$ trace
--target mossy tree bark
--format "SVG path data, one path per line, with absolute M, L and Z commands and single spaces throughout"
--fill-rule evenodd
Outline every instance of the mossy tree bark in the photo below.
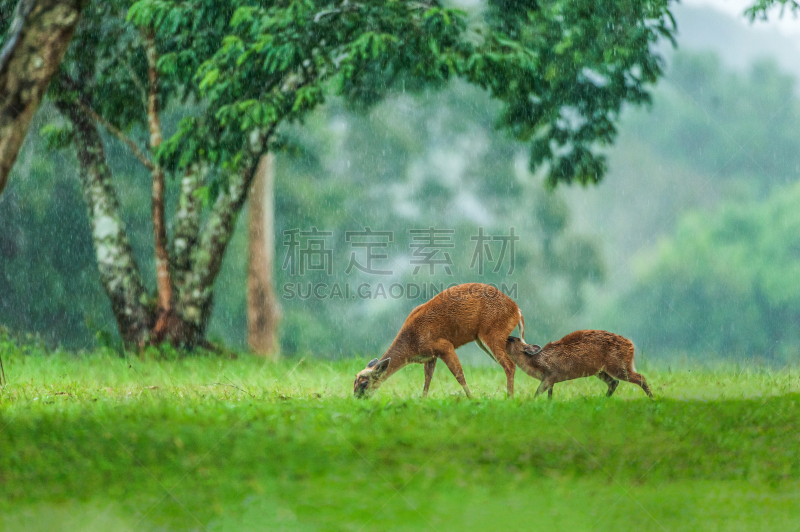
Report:
M 102 140 L 95 125 L 77 103 L 56 102 L 57 108 L 72 122 L 75 147 L 80 170 L 79 174 L 88 211 L 99 274 L 110 301 L 121 337 L 126 344 L 142 346 L 150 342 L 155 317 L 127 236 L 124 223 L 121 217 L 118 199 L 111 181 L 111 171 L 107 164 Z
M 2 193 L 18 153 L 27 133 L 32 117 L 39 106 L 52 77 L 58 69 L 80 19 L 81 11 L 86 4 L 86 0 L 21 0 L 17 5 L 4 47 L 0 53 L 0 193 Z
M 173 216 L 173 235 L 170 250 L 170 255 L 172 263 L 172 276 L 177 294 L 181 291 L 186 283 L 186 276 L 192 269 L 192 251 L 198 242 L 201 224 L 202 201 L 196 194 L 202 185 L 207 169 L 193 164 L 181 179 L 180 192 L 176 211 Z

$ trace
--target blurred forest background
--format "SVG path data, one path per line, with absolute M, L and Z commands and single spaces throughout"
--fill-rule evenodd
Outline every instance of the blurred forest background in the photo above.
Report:
M 692 359 L 754 359 L 780 364 L 798 360 L 800 347 L 800 101 L 796 81 L 800 68 L 796 45 L 778 34 L 748 28 L 743 22 L 711 9 L 675 5 L 680 49 L 664 48 L 668 73 L 655 90 L 652 108 L 629 110 L 621 122 L 619 139 L 609 151 L 609 172 L 600 186 L 545 188 L 542 176 L 527 172 L 527 149 L 492 128 L 496 109 L 485 93 L 464 84 L 452 84 L 444 90 L 396 94 L 369 110 L 353 109 L 334 99 L 314 113 L 303 128 L 286 131 L 292 140 L 277 156 L 275 172 L 275 282 L 281 307 L 280 344 L 283 356 L 347 357 L 376 355 L 388 346 L 408 312 L 422 301 L 378 296 L 354 300 L 283 297 L 285 283 L 348 283 L 354 290 L 361 282 L 378 283 L 454 283 L 480 281 L 518 287 L 513 295 L 525 314 L 527 341 L 543 343 L 580 328 L 605 328 L 630 337 L 649 360 Z M 88 222 L 71 151 L 48 151 L 39 130 L 54 110 L 44 104 L 31 129 L 0 206 L 0 323 L 17 333 L 38 335 L 46 342 L 80 350 L 118 342 L 115 323 L 97 274 Z M 149 286 L 155 286 L 150 208 L 150 177 L 113 137 L 104 137 L 115 176 L 126 183 L 118 188 L 131 242 Z M 219 280 L 209 337 L 234 348 L 246 348 L 247 217 L 241 216 Z M 301 276 L 282 267 L 288 250 L 283 230 L 332 231 L 325 244 L 332 252 L 332 275 L 314 270 Z M 452 229 L 452 276 L 439 266 L 433 276 L 423 267 L 415 276 L 409 229 Z M 391 275 L 368 275 L 348 268 L 352 251 L 363 264 L 365 255 L 346 241 L 345 232 L 365 229 L 394 232 L 375 268 L 391 270 Z M 483 275 L 470 268 L 480 227 L 486 235 L 509 235 L 512 226 L 516 235 L 514 269 L 509 275 L 510 258 L 494 273 L 501 241 L 489 241 L 494 263 L 487 262 Z M 164 121 L 165 131 L 173 131 L 182 112 L 176 107 Z M 477 349 L 467 347 L 466 360 L 484 361 Z M 175 203 L 178 184 L 170 181 L 167 199 Z

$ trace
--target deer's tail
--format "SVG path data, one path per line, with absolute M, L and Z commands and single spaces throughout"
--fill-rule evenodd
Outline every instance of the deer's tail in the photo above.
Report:
M 519 317 L 518 328 L 519 326 L 520 337 L 523 343 L 526 343 L 524 337 L 524 328 L 525 330 L 524 318 L 522 314 L 521 310 L 518 309 Z

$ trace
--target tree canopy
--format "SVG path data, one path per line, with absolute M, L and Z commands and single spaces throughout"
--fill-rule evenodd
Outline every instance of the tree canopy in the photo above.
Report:
M 374 0 L 363 2 L 280 1 L 265 6 L 253 1 L 224 2 L 225 9 L 234 9 L 226 34 L 210 59 L 193 58 L 209 49 L 202 38 L 163 63 L 163 68 L 202 62 L 197 74 L 199 91 L 209 104 L 203 115 L 185 118 L 162 152 L 171 169 L 184 168 L 200 160 L 235 169 L 246 163 L 248 150 L 260 151 L 262 142 L 272 142 L 278 125 L 300 119 L 325 99 L 327 91 L 353 97 L 385 92 L 410 79 L 422 83 L 434 83 L 460 77 L 491 92 L 492 97 L 504 103 L 497 122 L 517 139 L 530 143 L 532 168 L 547 164 L 550 182 L 597 182 L 605 170 L 604 159 L 596 147 L 612 143 L 616 130 L 614 123 L 624 103 L 649 102 L 646 88 L 661 75 L 661 62 L 651 47 L 660 37 L 673 38 L 674 26 L 666 0 L 603 1 L 490 2 L 482 20 L 471 25 L 465 12 L 437 4 Z M 132 6 L 129 17 L 135 24 L 173 35 L 185 35 L 193 28 L 188 22 L 219 7 L 214 0 L 195 0 L 178 3 L 142 0 Z

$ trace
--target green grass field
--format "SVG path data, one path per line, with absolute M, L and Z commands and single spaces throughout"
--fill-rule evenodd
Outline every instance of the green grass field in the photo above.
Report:
M 423 366 L 404 368 L 368 401 L 351 398 L 353 377 L 365 361 L 323 362 L 308 358 L 274 364 L 244 355 L 234 361 L 212 356 L 167 360 L 119 358 L 114 353 L 82 355 L 27 353 L 5 342 L 2 353 L 9 384 L 0 393 L 0 529 L 33 531 L 102 530 L 353 530 L 721 530 L 799 530 L 800 521 L 800 371 L 770 371 L 748 367 L 666 371 L 640 366 L 658 399 L 650 402 L 639 388 L 623 382 L 613 399 L 602 397 L 606 386 L 596 378 L 556 385 L 554 401 L 532 397 L 538 382 L 518 371 L 514 400 L 505 399 L 505 377 L 498 366 L 464 368 L 476 400 L 467 400 L 443 364 L 436 370 L 429 399 L 422 400 Z

